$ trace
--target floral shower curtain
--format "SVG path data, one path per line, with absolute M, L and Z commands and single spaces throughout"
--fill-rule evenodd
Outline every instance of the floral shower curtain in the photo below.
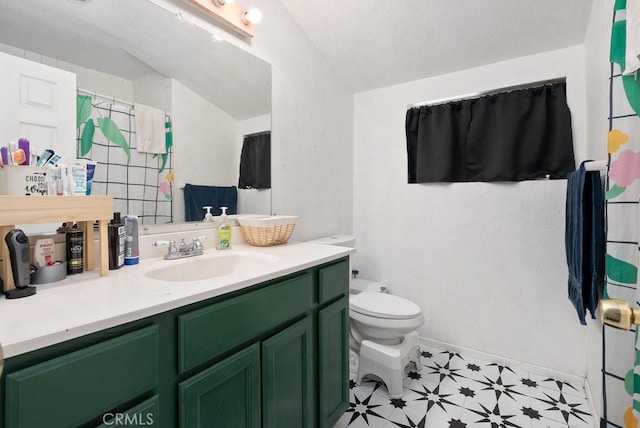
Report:
M 171 154 L 173 144 L 171 126 L 168 120 L 166 126 L 166 145 L 167 153 L 159 155 L 138 152 L 136 148 L 135 112 L 131 106 L 118 104 L 118 102 L 104 101 L 97 97 L 78 94 L 77 99 L 77 158 L 93 160 L 97 163 L 91 194 L 113 195 L 114 199 L 114 211 L 124 214 L 137 214 L 141 224 L 163 224 L 172 222 L 172 187 L 173 180 Z
M 610 58 L 611 64 L 608 147 L 609 164 L 606 200 L 607 229 L 606 284 L 604 297 L 623 299 L 636 306 L 640 306 L 640 289 L 638 285 L 638 266 L 640 262 L 638 247 L 640 236 L 640 212 L 639 208 L 640 192 L 640 98 L 640 80 L 634 75 L 624 75 L 627 31 L 627 17 L 633 16 L 626 9 L 626 0 L 616 0 L 612 25 Z M 623 331 L 605 326 L 603 333 L 603 415 L 602 426 L 636 428 L 640 419 L 640 338 L 637 331 Z

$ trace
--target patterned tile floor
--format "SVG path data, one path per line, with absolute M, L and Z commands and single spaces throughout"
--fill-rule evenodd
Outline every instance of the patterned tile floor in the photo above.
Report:
M 594 427 L 583 388 L 495 363 L 480 360 L 456 353 L 422 346 L 422 369 L 418 371 L 412 363 L 406 368 L 407 376 L 404 380 L 405 391 L 402 399 L 390 399 L 384 384 L 365 378 L 361 385 L 355 384 L 355 374 L 351 373 L 350 405 L 347 411 L 333 428 L 355 428 L 365 427 L 386 428 L 400 427 L 439 428 L 487 428 Z

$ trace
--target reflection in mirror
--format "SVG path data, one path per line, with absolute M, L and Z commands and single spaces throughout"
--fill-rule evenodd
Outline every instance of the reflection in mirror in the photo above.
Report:
M 269 64 L 173 14 L 147 0 L 117 0 L 85 2 L 43 2 L 39 0 L 0 0 L 0 51 L 75 73 L 77 87 L 91 94 L 102 94 L 91 98 L 118 106 L 117 100 L 123 101 L 124 109 L 132 109 L 128 104 L 139 103 L 164 111 L 172 119 L 173 145 L 171 159 L 171 209 L 174 223 L 184 221 L 184 207 L 183 188 L 187 183 L 210 186 L 238 186 L 241 150 L 244 136 L 271 130 L 271 70 Z M 269 214 L 271 210 L 271 189 L 252 189 L 238 189 L 238 213 Z M 75 139 L 57 141 L 56 151 L 75 157 L 79 156 Z M 118 204 L 115 211 L 141 215 L 135 204 Z M 76 111 L 70 111 L 69 116 L 76 136 Z M 3 141 L 14 140 L 22 135 L 0 135 Z M 37 149 L 45 149 L 35 141 Z M 149 224 L 146 217 L 141 222 Z

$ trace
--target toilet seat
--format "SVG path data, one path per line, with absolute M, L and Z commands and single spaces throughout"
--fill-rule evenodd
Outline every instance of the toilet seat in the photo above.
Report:
M 406 319 L 396 319 L 375 317 L 359 313 L 350 308 L 349 313 L 349 317 L 357 326 L 360 331 L 365 332 L 368 337 L 373 338 L 399 338 L 420 327 L 424 324 L 424 317 L 421 313 L 414 317 Z
M 364 292 L 359 294 L 350 296 L 349 301 L 349 310 L 371 317 L 378 318 L 400 320 L 405 320 L 418 317 L 421 313 L 419 306 L 408 300 L 400 297 L 384 293 L 370 292 Z

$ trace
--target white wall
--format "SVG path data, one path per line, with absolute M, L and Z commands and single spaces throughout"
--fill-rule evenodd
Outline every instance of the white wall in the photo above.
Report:
M 172 79 L 172 112 L 174 147 L 173 164 L 174 183 L 178 187 L 174 194 L 174 222 L 184 222 L 184 200 L 181 187 L 186 183 L 199 185 L 228 186 L 236 184 L 229 179 L 237 175 L 238 163 L 228 161 L 234 159 L 236 148 L 236 141 L 238 130 L 238 121 L 211 103 L 176 80 Z
M 294 239 L 305 240 L 338 233 L 353 233 L 353 95 L 337 78 L 334 72 L 281 4 L 272 0 L 252 0 L 251 5 L 263 11 L 263 20 L 257 29 L 250 51 L 272 64 L 272 211 L 279 214 L 300 216 L 294 234 Z
M 575 151 L 578 162 L 587 154 L 586 127 L 584 47 L 570 48 L 512 60 L 450 74 L 356 94 L 354 121 L 354 220 L 358 252 L 354 263 L 363 277 L 384 281 L 393 292 L 417 303 L 423 310 L 427 322 L 418 332 L 425 337 L 584 377 L 587 370 L 587 330 L 581 326 L 567 295 L 567 272 L 564 248 L 565 180 L 500 183 L 407 184 L 407 163 L 404 124 L 408 104 L 563 76 L 567 78 L 568 103 L 572 112 Z
M 133 81 L 134 96 L 133 100 L 138 103 L 161 109 L 170 115 L 172 106 L 172 84 L 171 79 L 157 72 L 153 72 Z

